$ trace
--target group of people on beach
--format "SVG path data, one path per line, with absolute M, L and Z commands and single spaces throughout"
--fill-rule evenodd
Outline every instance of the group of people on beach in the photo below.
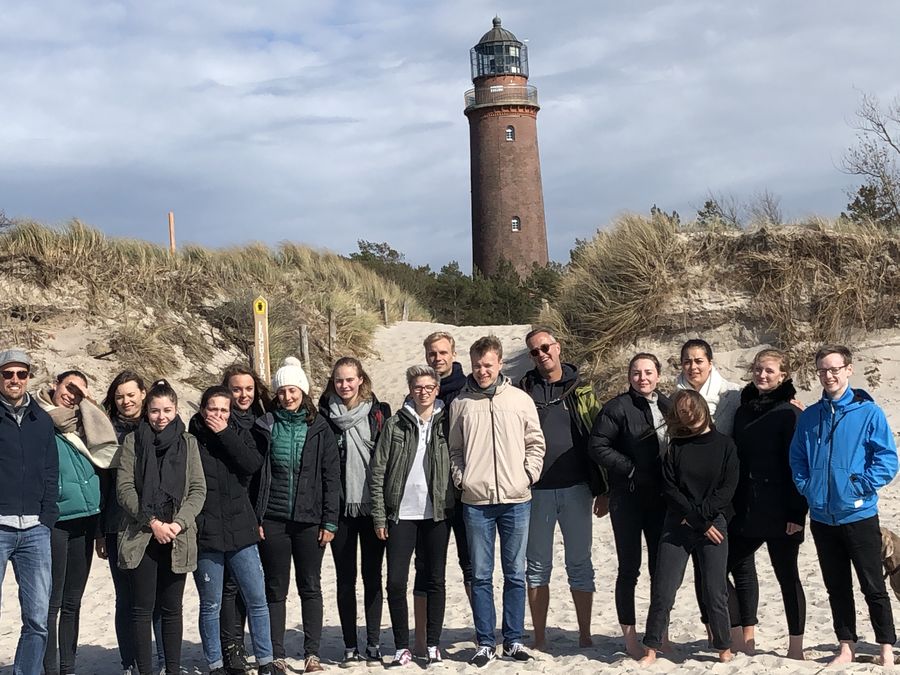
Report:
M 600 406 L 590 384 L 562 356 L 562 347 L 550 328 L 537 327 L 524 338 L 534 366 L 517 384 L 503 374 L 503 346 L 493 335 L 478 339 L 469 349 L 471 374 L 465 376 L 452 335 L 439 331 L 424 339 L 424 364 L 407 368 L 408 397 L 396 413 L 377 398 L 363 365 L 353 356 L 339 359 L 317 404 L 300 361 L 287 357 L 268 386 L 248 366 L 232 365 L 201 396 L 198 412 L 184 425 L 176 393 L 165 379 L 147 385 L 135 371 L 119 372 L 98 404 L 83 371 L 65 370 L 47 387 L 29 393 L 33 360 L 21 349 L 0 351 L 0 580 L 11 560 L 19 587 L 22 627 L 14 665 L 15 675 L 74 674 L 81 603 L 94 554 L 108 561 L 115 590 L 115 630 L 124 673 L 181 673 L 182 603 L 187 574 L 192 572 L 199 596 L 199 633 L 210 674 L 286 673 L 286 606 L 293 565 L 303 628 L 304 672 L 323 671 L 319 651 L 324 612 L 320 570 L 329 544 L 336 569 L 337 607 L 345 647 L 340 666 L 368 663 L 399 669 L 420 657 L 426 666 L 441 663 L 448 545 L 452 532 L 474 622 L 476 647 L 468 662 L 482 668 L 498 657 L 524 662 L 533 658 L 523 643 L 526 599 L 531 610 L 534 649 L 545 650 L 555 529 L 559 525 L 581 647 L 590 647 L 595 574 L 591 556 L 593 516 L 611 518 L 618 563 L 614 601 L 627 653 L 648 665 L 669 648 L 668 621 L 689 560 L 693 561 L 696 601 L 711 644 L 727 662 L 735 649 L 753 653 L 759 600 L 755 553 L 765 544 L 780 587 L 789 634 L 788 657 L 802 660 L 806 607 L 797 561 L 808 517 L 840 645 L 834 663 L 852 661 L 857 640 L 851 566 L 857 573 L 884 664 L 893 664 L 894 623 L 881 567 L 877 492 L 897 473 L 897 452 L 885 415 L 865 391 L 851 388 L 852 355 L 843 345 L 824 345 L 814 357 L 823 397 L 804 411 L 796 398 L 785 353 L 770 348 L 757 353 L 745 388 L 725 380 L 714 364 L 711 346 L 699 338 L 684 343 L 674 395 L 660 393 L 661 364 L 654 354 L 636 353 L 628 365 L 629 390 Z M 635 592 L 644 538 L 652 593 L 642 644 L 638 638 Z M 503 576 L 501 644 L 497 645 L 493 580 L 497 536 Z M 385 588 L 395 651 L 385 660 L 380 649 Z M 362 577 L 365 646 L 357 635 L 357 577 Z M 412 562 L 415 641 L 410 640 L 408 589 Z M 244 649 L 245 624 L 249 626 L 254 664 Z

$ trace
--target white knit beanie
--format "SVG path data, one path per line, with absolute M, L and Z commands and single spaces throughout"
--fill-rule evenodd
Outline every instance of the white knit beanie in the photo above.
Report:
M 305 395 L 309 395 L 309 382 L 300 362 L 296 357 L 288 356 L 283 362 L 281 366 L 276 372 L 272 382 L 272 389 L 277 392 L 281 387 L 290 386 L 295 386 L 302 390 Z

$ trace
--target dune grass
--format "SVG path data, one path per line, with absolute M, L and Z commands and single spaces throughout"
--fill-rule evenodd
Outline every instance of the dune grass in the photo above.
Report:
M 0 259 L 6 260 L 5 275 L 44 289 L 77 289 L 78 301 L 91 318 L 120 320 L 112 341 L 126 360 L 144 359 L 156 363 L 155 373 L 173 367 L 166 355 L 175 344 L 192 363 L 201 364 L 209 358 L 218 340 L 234 344 L 245 354 L 252 345 L 251 301 L 258 295 L 265 295 L 269 303 L 271 367 L 276 368 L 285 355 L 298 353 L 300 324 L 308 324 L 312 338 L 310 345 L 314 367 L 324 368 L 330 358 L 326 351 L 329 312 L 335 316 L 337 327 L 337 348 L 341 353 L 366 354 L 373 330 L 379 321 L 381 299 L 387 300 L 389 316 L 398 319 L 406 302 L 412 319 L 428 320 L 428 313 L 414 300 L 364 266 L 333 254 L 286 242 L 273 249 L 259 244 L 220 249 L 186 246 L 172 256 L 167 249 L 141 240 L 109 237 L 75 219 L 60 229 L 25 220 L 0 234 Z M 139 320 L 125 319 L 137 313 Z
M 638 341 L 674 341 L 740 326 L 745 348 L 767 341 L 787 351 L 802 382 L 810 378 L 810 355 L 822 342 L 852 343 L 870 330 L 900 326 L 900 237 L 874 227 L 816 220 L 786 226 L 736 232 L 710 231 L 683 232 L 668 218 L 627 215 L 617 220 L 611 229 L 599 232 L 576 256 L 562 282 L 560 295 L 546 319 L 552 322 L 566 341 L 569 355 L 588 365 L 602 390 L 609 383 L 623 384 L 624 363 Z M 710 297 L 730 299 L 730 303 L 707 303 Z

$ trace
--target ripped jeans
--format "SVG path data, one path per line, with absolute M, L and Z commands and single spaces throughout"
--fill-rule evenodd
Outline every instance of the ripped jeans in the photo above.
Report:
M 220 638 L 220 610 L 222 598 L 224 570 L 226 565 L 237 583 L 246 606 L 253 650 L 259 665 L 270 664 L 273 660 L 269 613 L 266 600 L 263 573 L 257 545 L 253 544 L 236 551 L 224 552 L 208 550 L 201 550 L 198 557 L 198 563 L 194 578 L 200 600 L 199 629 L 204 655 L 210 670 L 223 667 L 223 656 Z

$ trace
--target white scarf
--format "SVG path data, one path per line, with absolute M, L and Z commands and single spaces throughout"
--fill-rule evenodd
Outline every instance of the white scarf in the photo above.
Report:
M 724 379 L 714 365 L 713 365 L 706 381 L 698 391 L 704 399 L 709 407 L 710 415 L 715 419 L 721 393 L 728 388 Z M 680 390 L 696 390 L 685 377 L 683 371 L 676 379 L 676 388 Z

